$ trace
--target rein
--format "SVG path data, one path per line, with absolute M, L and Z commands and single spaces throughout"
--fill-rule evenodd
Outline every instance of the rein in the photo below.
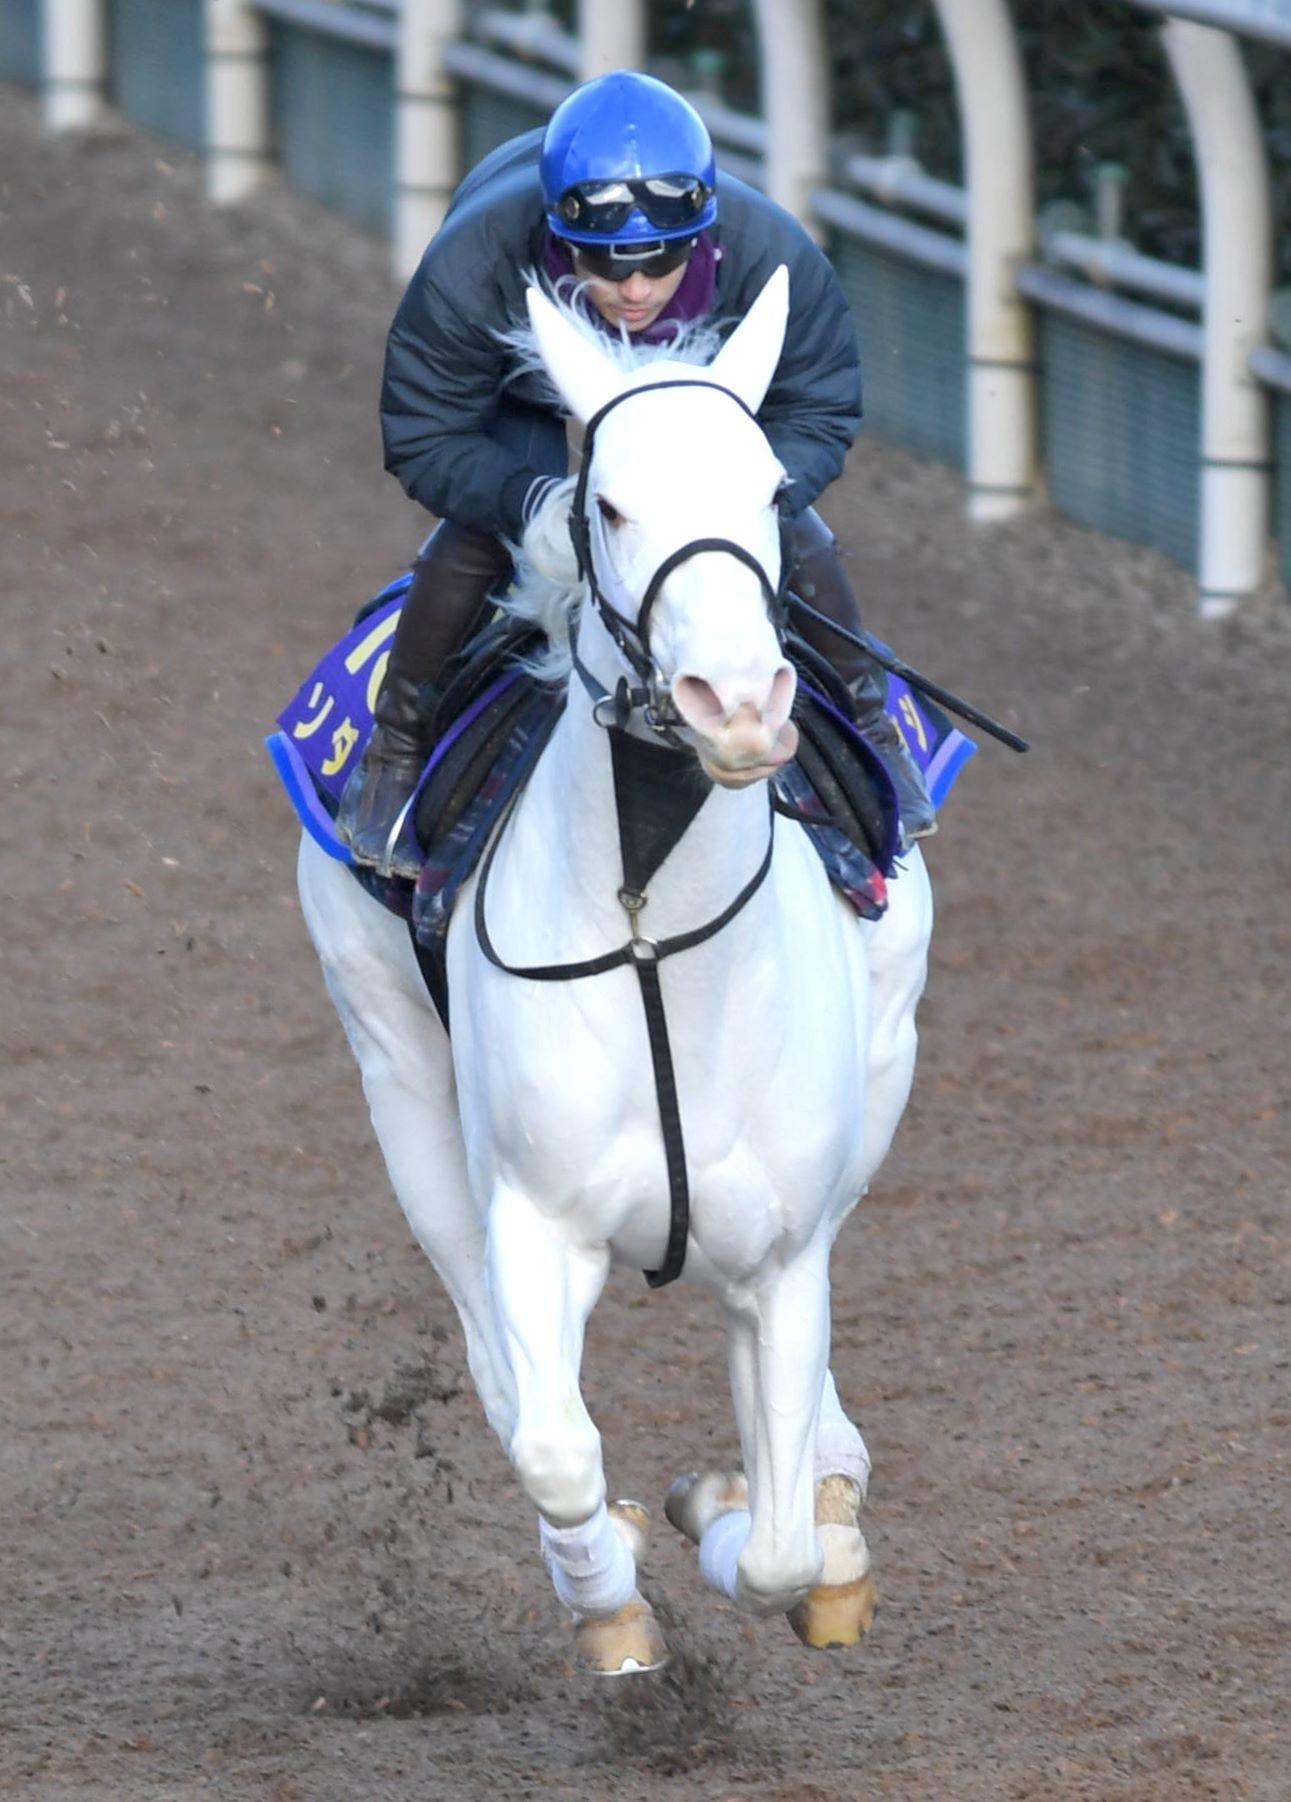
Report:
M 483 864 L 475 893 L 474 922 L 478 947 L 490 965 L 508 974 L 535 982 L 577 981 L 630 964 L 637 973 L 648 1035 L 669 1186 L 670 1224 L 664 1259 L 658 1270 L 644 1273 L 651 1288 L 666 1286 L 682 1274 L 689 1231 L 690 1201 L 684 1137 L 659 972 L 663 960 L 711 940 L 740 913 L 765 882 L 773 861 L 775 806 L 769 790 L 767 847 L 758 869 L 729 904 L 705 925 L 657 941 L 642 932 L 640 918 L 648 902 L 649 873 L 633 835 L 626 831 L 620 760 L 614 757 L 615 792 L 624 880 L 617 897 L 629 919 L 629 940 L 612 951 L 574 963 L 518 966 L 506 962 L 495 948 L 486 923 L 486 893 L 490 873 L 520 791 L 508 803 Z M 593 562 L 587 498 L 594 434 L 608 413 L 634 395 L 669 387 L 708 387 L 726 395 L 753 419 L 753 413 L 733 391 L 711 382 L 676 379 L 628 390 L 612 398 L 588 422 L 569 524 L 580 573 L 600 616 L 621 655 L 639 679 L 635 687 L 623 676 L 611 694 L 573 653 L 574 668 L 592 700 L 595 722 L 623 734 L 634 712 L 640 712 L 651 731 L 675 748 L 681 744 L 672 728 L 681 723 L 648 644 L 650 614 L 666 578 L 689 557 L 716 550 L 733 556 L 757 574 L 777 635 L 782 634 L 786 610 L 784 558 L 780 589 L 773 588 L 762 565 L 745 547 L 724 538 L 697 538 L 670 554 L 652 574 L 635 624 L 614 608 L 600 588 Z

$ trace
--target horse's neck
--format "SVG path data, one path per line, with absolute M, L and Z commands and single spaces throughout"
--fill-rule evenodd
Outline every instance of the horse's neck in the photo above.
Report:
M 566 709 L 540 764 L 535 783 L 543 802 L 553 851 L 560 859 L 570 894 L 580 906 L 584 897 L 599 918 L 610 912 L 626 927 L 626 918 L 616 898 L 623 874 L 609 734 L 593 718 L 592 704 L 578 676 L 572 676 Z M 649 885 L 649 905 L 641 929 L 655 938 L 694 928 L 722 911 L 755 872 L 766 849 L 768 802 L 763 784 L 742 792 L 713 787 L 687 831 Z M 578 631 L 578 652 L 586 667 L 610 693 L 624 673 L 622 662 L 601 622 L 586 609 Z

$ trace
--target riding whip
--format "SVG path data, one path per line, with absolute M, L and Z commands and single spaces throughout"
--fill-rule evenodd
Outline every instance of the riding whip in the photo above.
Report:
M 805 615 L 856 647 L 865 651 L 880 667 L 906 681 L 910 686 L 1019 753 L 1029 750 L 1029 742 L 901 661 L 881 642 L 863 630 L 858 634 L 832 620 L 812 607 L 791 591 L 786 599 L 791 609 Z

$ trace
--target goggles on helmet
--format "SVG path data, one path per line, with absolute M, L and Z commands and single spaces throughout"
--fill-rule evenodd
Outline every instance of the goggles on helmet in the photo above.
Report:
M 577 272 L 614 283 L 622 283 L 638 272 L 652 280 L 663 278 L 684 264 L 693 252 L 696 240 L 690 238 L 642 245 L 610 245 L 603 249 L 579 243 L 568 244 Z
M 622 230 L 634 208 L 640 210 L 651 225 L 662 231 L 673 231 L 697 220 L 712 197 L 712 190 L 697 176 L 677 173 L 641 178 L 590 179 L 573 184 L 562 193 L 554 209 L 559 219 L 572 228 L 610 237 Z

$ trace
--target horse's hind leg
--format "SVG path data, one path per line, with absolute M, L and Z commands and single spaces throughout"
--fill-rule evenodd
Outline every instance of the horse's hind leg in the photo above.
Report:
M 843 1410 L 831 1370 L 826 1369 L 815 1444 L 815 1473 L 817 1484 L 831 1477 L 843 1478 L 854 1484 L 862 1501 L 868 1491 L 871 1463 L 865 1442 L 859 1430 Z
M 933 919 L 932 891 L 921 853 L 916 845 L 901 861 L 903 865 L 889 885 L 889 909 L 881 920 L 866 928 L 870 983 L 871 1022 L 863 1123 L 867 1183 L 884 1161 L 909 1098 L 917 1052 L 916 1007 L 924 986 Z
M 558 1596 L 575 1617 L 578 1654 L 588 1668 L 607 1675 L 656 1668 L 667 1654 L 649 1608 L 636 1590 L 636 1553 L 643 1545 L 644 1513 L 606 1507 L 600 1436 L 585 1407 L 578 1384 L 586 1321 L 608 1276 L 609 1251 L 575 1246 L 524 1196 L 500 1186 L 490 1207 L 488 1245 L 490 1278 L 501 1336 L 516 1380 L 516 1424 L 509 1451 L 524 1490 L 540 1511 L 540 1541 Z
M 413 1232 L 440 1277 L 461 1318 L 472 1377 L 490 1422 L 505 1447 L 514 1431 L 514 1392 L 505 1358 L 501 1355 L 488 1291 L 484 1227 L 469 1189 L 448 1037 L 431 1006 L 404 925 L 365 894 L 347 871 L 306 838 L 302 843 L 298 874 L 302 909 L 332 997 L 359 1067 L 375 1130 L 393 1189 Z
M 876 1596 L 868 1548 L 860 1527 L 861 1508 L 868 1489 L 870 1461 L 863 1437 L 842 1408 L 831 1372 L 826 1371 L 815 1448 L 815 1518 L 824 1560 L 820 1580 L 788 1614 L 791 1626 L 803 1643 L 815 1649 L 841 1648 L 855 1643 L 872 1625 Z

